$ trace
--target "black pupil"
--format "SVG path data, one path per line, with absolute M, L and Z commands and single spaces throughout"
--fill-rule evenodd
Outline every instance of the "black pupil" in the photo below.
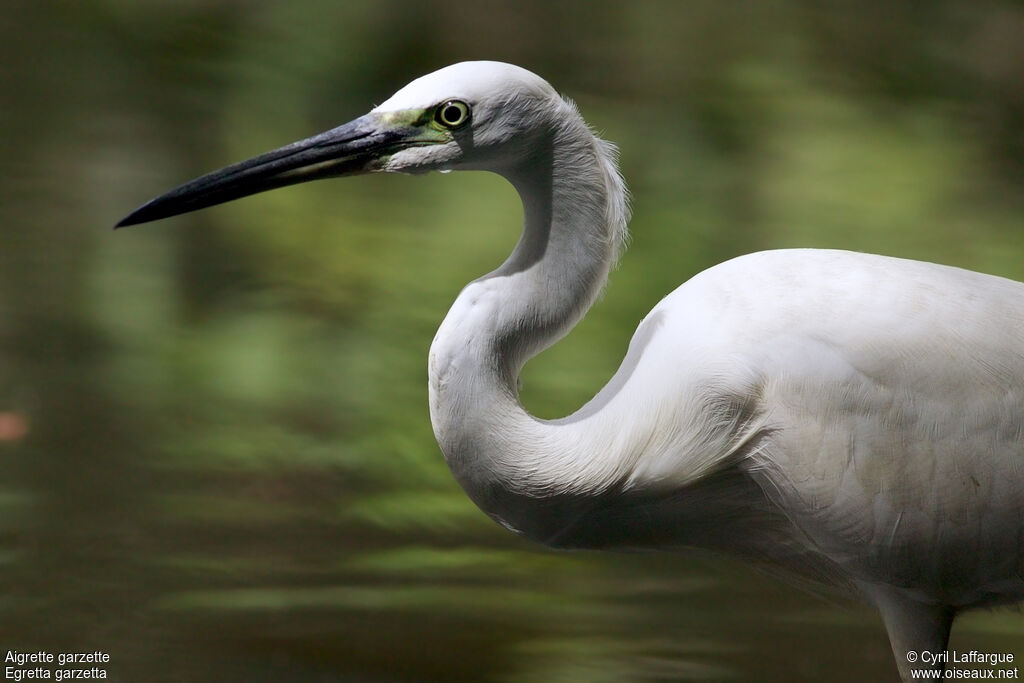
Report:
M 462 116 L 460 108 L 454 105 L 446 105 L 442 111 L 442 119 L 449 124 L 455 124 L 460 121 Z

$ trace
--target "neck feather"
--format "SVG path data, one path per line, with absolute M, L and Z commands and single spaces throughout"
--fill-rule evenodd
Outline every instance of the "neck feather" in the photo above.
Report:
M 563 337 L 580 320 L 599 294 L 623 244 L 628 213 L 625 189 L 616 167 L 614 147 L 596 138 L 568 102 L 569 112 L 532 149 L 529 159 L 502 174 L 517 188 L 524 206 L 524 231 L 515 249 L 500 268 L 466 286 L 458 297 L 436 335 L 430 354 L 430 409 L 436 437 L 457 479 L 480 507 L 509 526 L 524 526 L 522 498 L 542 498 L 554 495 L 584 495 L 589 489 L 603 489 L 616 475 L 600 462 L 580 463 L 577 457 L 583 430 L 529 416 L 518 400 L 518 374 L 527 360 Z

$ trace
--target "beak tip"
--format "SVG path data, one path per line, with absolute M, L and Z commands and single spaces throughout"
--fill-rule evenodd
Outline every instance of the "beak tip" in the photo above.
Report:
M 116 223 L 113 228 L 115 230 L 125 227 L 131 226 L 154 221 L 166 217 L 174 215 L 181 212 L 171 212 L 161 211 L 158 200 L 153 200 L 135 209 Z
M 114 231 L 124 227 L 135 225 L 144 221 L 135 217 L 138 212 L 133 212 L 126 216 L 116 223 L 113 227 Z

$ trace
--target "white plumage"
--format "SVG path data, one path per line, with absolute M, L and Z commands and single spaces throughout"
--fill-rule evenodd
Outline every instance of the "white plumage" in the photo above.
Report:
M 311 178 L 374 171 L 491 170 L 516 186 L 524 205 L 524 234 L 505 264 L 464 288 L 437 333 L 429 355 L 430 409 L 435 435 L 456 478 L 479 506 L 502 524 L 549 545 L 564 547 L 712 548 L 754 558 L 818 582 L 850 587 L 877 606 L 885 620 L 902 676 L 911 677 L 906 650 L 942 651 L 954 616 L 963 609 L 1013 602 L 1024 598 L 1024 284 L 940 265 L 842 251 L 784 250 L 746 255 L 703 271 L 662 300 L 639 326 L 619 371 L 594 399 L 567 419 L 541 421 L 525 412 L 518 399 L 517 378 L 525 361 L 562 337 L 585 313 L 606 281 L 624 238 L 629 209 L 612 147 L 596 138 L 573 107 L 538 76 L 517 67 L 489 61 L 453 65 L 412 82 L 370 113 L 345 126 L 198 179 L 143 206 L 120 224 L 144 222 Z

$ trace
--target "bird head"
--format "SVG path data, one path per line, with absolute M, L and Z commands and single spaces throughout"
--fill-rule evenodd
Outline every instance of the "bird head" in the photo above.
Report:
M 117 227 L 152 221 L 204 208 L 279 187 L 317 179 L 383 171 L 415 173 L 437 170 L 475 169 L 509 173 L 535 153 L 536 136 L 549 131 L 562 106 L 568 106 L 545 80 L 522 68 L 498 62 L 477 61 L 455 64 L 414 80 L 364 116 L 330 130 L 199 177 L 148 202 L 120 221 Z

